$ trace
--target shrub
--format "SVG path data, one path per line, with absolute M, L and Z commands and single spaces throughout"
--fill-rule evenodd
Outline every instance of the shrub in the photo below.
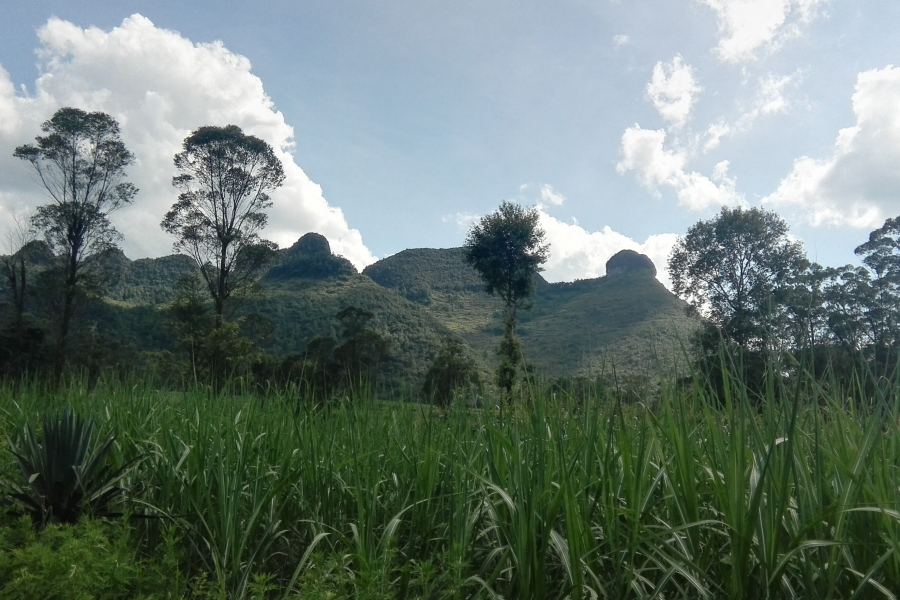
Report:
M 34 531 L 28 518 L 24 516 L 19 521 L 0 530 L 0 600 L 46 599 L 59 600 L 79 600 L 90 598 L 109 600 L 158 597 L 179 597 L 163 594 L 176 586 L 180 579 L 150 565 L 139 558 L 132 543 L 130 532 L 123 521 L 107 522 L 85 518 L 75 525 L 52 524 L 39 532 Z
M 24 485 L 8 484 L 12 491 L 9 495 L 21 503 L 36 525 L 42 527 L 48 523 L 75 523 L 84 512 L 99 516 L 115 516 L 113 510 L 125 490 L 117 484 L 128 472 L 130 464 L 114 470 L 106 463 L 115 437 L 111 434 L 101 443 L 95 442 L 93 420 L 82 420 L 67 408 L 58 419 L 48 416 L 43 419 L 43 439 L 39 441 L 30 425 L 26 425 L 19 443 L 21 450 L 10 440 L 9 447 L 15 458 L 24 481 Z
M 431 398 L 438 406 L 448 406 L 452 400 L 454 392 L 460 389 L 467 389 L 472 386 L 480 387 L 480 378 L 475 363 L 470 357 L 466 356 L 463 344 L 457 340 L 449 339 L 444 342 L 426 375 L 424 386 L 424 392 L 427 398 Z

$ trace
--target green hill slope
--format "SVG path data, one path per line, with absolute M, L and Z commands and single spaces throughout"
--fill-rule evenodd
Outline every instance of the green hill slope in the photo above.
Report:
M 304 352 L 309 341 L 316 336 L 339 336 L 335 314 L 351 305 L 374 313 L 370 326 L 389 338 L 392 358 L 387 367 L 387 379 L 417 391 L 441 341 L 448 336 L 460 337 L 472 350 L 484 373 L 496 362 L 495 350 L 501 334 L 501 302 L 483 292 L 483 285 L 476 273 L 465 263 L 462 248 L 407 250 L 372 264 L 360 275 L 346 259 L 332 254 L 325 237 L 309 233 L 290 248 L 281 250 L 272 268 L 260 280 L 263 293 L 244 302 L 237 314 L 259 313 L 271 323 L 271 333 L 263 342 L 265 350 L 282 355 Z M 551 285 L 539 276 L 532 310 L 520 313 L 520 331 L 527 360 L 548 376 L 573 375 L 594 376 L 611 370 L 613 364 L 619 373 L 654 375 L 660 357 L 665 368 L 680 354 L 679 344 L 697 324 L 684 314 L 684 304 L 655 279 L 655 266 L 644 256 L 626 251 L 609 260 L 607 277 Z M 179 280 L 197 270 L 188 258 L 177 256 L 131 261 L 117 252 L 106 303 L 83 314 L 99 332 L 144 351 L 169 347 L 160 308 L 175 297 Z
M 331 336 L 337 338 L 340 332 L 334 316 L 349 305 L 372 312 L 374 316 L 369 326 L 388 338 L 390 345 L 389 351 L 391 358 L 386 366 L 386 375 L 398 388 L 403 380 L 416 393 L 421 387 L 425 373 L 443 338 L 450 335 L 450 331 L 426 310 L 362 275 L 351 275 L 346 277 L 321 279 L 295 278 L 267 281 L 262 299 L 247 304 L 245 310 L 256 312 L 270 320 L 274 327 L 274 334 L 265 345 L 268 350 L 281 354 L 303 352 L 309 340 L 317 336 Z
M 626 250 L 610 260 L 607 277 L 567 283 L 548 284 L 540 278 L 532 309 L 521 313 L 519 333 L 522 337 L 527 360 L 549 375 L 596 375 L 614 366 L 620 372 L 631 374 L 651 374 L 659 365 L 667 369 L 678 356 L 679 338 L 685 339 L 696 323 L 684 315 L 684 304 L 655 279 L 655 268 L 648 258 Z M 426 249 L 406 250 L 367 267 L 363 273 L 378 283 L 394 290 L 419 303 L 451 330 L 460 335 L 484 360 L 492 362 L 501 331 L 500 320 L 501 302 L 483 292 L 483 285 L 477 275 L 464 261 L 462 247 L 442 250 Z

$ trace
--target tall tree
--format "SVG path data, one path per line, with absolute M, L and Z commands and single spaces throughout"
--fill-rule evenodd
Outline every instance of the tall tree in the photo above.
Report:
M 221 327 L 225 303 L 233 295 L 253 282 L 256 274 L 271 258 L 277 246 L 273 242 L 261 238 L 258 233 L 266 226 L 268 217 L 264 211 L 272 206 L 269 193 L 281 186 L 285 178 L 282 165 L 269 144 L 259 138 L 246 134 L 236 125 L 206 126 L 199 128 L 184 140 L 182 151 L 174 156 L 174 162 L 179 174 L 173 178 L 173 186 L 180 191 L 178 199 L 162 220 L 161 227 L 176 238 L 174 249 L 191 257 L 196 261 L 214 303 L 216 315 L 215 328 Z
M 51 199 L 51 203 L 38 207 L 31 223 L 41 232 L 52 249 L 61 256 L 60 275 L 62 291 L 62 303 L 54 373 L 60 377 L 66 358 L 66 347 L 72 318 L 78 299 L 91 289 L 101 285 L 98 269 L 101 265 L 99 258 L 107 251 L 115 247 L 121 236 L 108 219 L 111 213 L 133 201 L 138 188 L 124 180 L 125 170 L 134 160 L 133 154 L 127 150 L 120 136 L 119 124 L 110 116 L 101 112 L 86 112 L 80 109 L 68 107 L 58 110 L 40 129 L 47 135 L 35 137 L 36 144 L 16 147 L 14 156 L 30 163 Z
M 872 332 L 871 353 L 877 364 L 883 368 L 892 367 L 896 359 L 896 352 L 900 343 L 900 216 L 886 220 L 883 226 L 871 232 L 868 241 L 856 248 L 855 252 L 875 276 L 869 276 L 867 301 L 863 308 L 868 317 L 868 325 Z
M 530 307 L 529 301 L 535 290 L 534 276 L 540 272 L 549 255 L 548 245 L 544 243 L 545 232 L 538 227 L 539 213 L 536 208 L 526 208 L 504 200 L 496 211 L 483 217 L 470 229 L 465 242 L 465 259 L 479 274 L 485 284 L 487 293 L 501 297 L 505 305 L 504 326 L 504 337 L 498 350 L 501 361 L 497 373 L 497 384 L 509 394 L 512 390 L 521 356 L 520 343 L 515 334 L 517 310 Z
M 757 208 L 748 209 L 723 207 L 719 215 L 708 221 L 700 221 L 689 228 L 685 236 L 678 240 L 668 260 L 668 267 L 674 291 L 712 324 L 725 339 L 750 351 L 764 350 L 775 334 L 782 316 L 778 296 L 806 265 L 805 255 L 801 244 L 789 238 L 787 225 L 776 213 Z
M 8 254 L 0 258 L 2 265 L 5 282 L 12 302 L 14 317 L 13 325 L 17 340 L 21 337 L 24 326 L 25 304 L 28 291 L 29 267 L 29 244 L 34 241 L 34 231 L 28 221 L 17 216 L 13 216 L 13 224 L 8 227 L 5 238 L 5 248 Z

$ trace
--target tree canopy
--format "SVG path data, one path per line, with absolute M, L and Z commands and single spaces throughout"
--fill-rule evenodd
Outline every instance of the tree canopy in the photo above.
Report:
M 262 266 L 270 260 L 276 247 L 274 243 L 260 237 L 259 232 L 266 226 L 268 218 L 265 210 L 273 206 L 269 194 L 282 185 L 285 176 L 281 162 L 270 145 L 261 139 L 245 133 L 234 124 L 223 127 L 207 126 L 199 128 L 184 140 L 182 151 L 174 156 L 174 162 L 179 174 L 173 178 L 173 186 L 180 191 L 177 201 L 164 217 L 160 227 L 177 238 L 174 244 L 175 251 L 186 254 L 196 260 L 215 306 L 217 328 L 221 323 L 224 304 L 230 297 L 253 281 Z
M 538 227 L 539 213 L 536 208 L 527 208 L 504 200 L 497 210 L 483 217 L 470 230 L 465 241 L 465 259 L 481 276 L 488 294 L 499 296 L 505 302 L 504 337 L 498 349 L 501 360 L 497 373 L 497 384 L 510 394 L 521 358 L 520 341 L 515 337 L 516 316 L 518 308 L 525 307 L 535 288 L 534 276 L 540 272 L 549 255 L 548 245 L 544 243 L 545 232 Z
M 718 216 L 707 221 L 702 220 L 689 228 L 686 234 L 678 240 L 669 258 L 668 267 L 674 292 L 689 302 L 693 308 L 715 326 L 725 338 L 747 349 L 761 349 L 770 337 L 776 313 L 776 292 L 790 281 L 806 263 L 802 245 L 788 237 L 788 226 L 776 213 L 757 208 L 748 209 L 723 207 Z
M 484 282 L 487 293 L 499 296 L 511 310 L 521 307 L 534 292 L 534 275 L 543 270 L 542 265 L 549 256 L 549 248 L 544 242 L 545 232 L 538 227 L 539 213 L 536 208 L 527 209 L 510 201 L 503 201 L 497 210 L 481 218 L 469 231 L 465 242 L 466 260 L 477 271 Z
M 61 263 L 55 271 L 59 276 L 62 298 L 57 353 L 57 375 L 61 371 L 65 358 L 66 341 L 77 298 L 92 287 L 102 288 L 101 278 L 96 276 L 96 267 L 102 264 L 97 259 L 104 253 L 113 248 L 121 237 L 109 220 L 109 214 L 133 201 L 138 188 L 124 180 L 125 170 L 134 160 L 121 138 L 118 122 L 103 112 L 87 112 L 77 108 L 66 107 L 58 110 L 40 129 L 47 135 L 35 137 L 35 143 L 17 147 L 13 155 L 30 163 L 52 201 L 38 208 L 31 222 L 43 235 L 50 247 L 61 255 Z

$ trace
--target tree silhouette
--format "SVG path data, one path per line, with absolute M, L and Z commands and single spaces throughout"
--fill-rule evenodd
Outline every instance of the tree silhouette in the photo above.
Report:
M 79 298 L 93 294 L 102 289 L 101 256 L 116 246 L 121 237 L 109 220 L 109 214 L 133 201 L 137 188 L 124 180 L 126 167 L 135 159 L 121 140 L 119 126 L 115 119 L 102 112 L 86 112 L 77 108 L 60 108 L 40 129 L 47 135 L 35 137 L 35 145 L 23 145 L 15 149 L 14 156 L 30 163 L 51 199 L 50 203 L 38 207 L 31 223 L 41 232 L 53 251 L 59 253 L 61 260 L 57 270 L 61 284 L 62 302 L 56 352 L 55 376 L 60 377 L 66 358 L 66 348 L 71 321 Z
M 526 208 L 504 200 L 496 211 L 481 218 L 469 231 L 465 244 L 465 259 L 479 273 L 489 294 L 499 296 L 505 304 L 504 335 L 498 350 L 501 361 L 497 371 L 497 384 L 510 395 L 521 358 L 520 340 L 515 335 L 517 312 L 520 308 L 529 308 L 529 298 L 534 294 L 534 276 L 542 270 L 541 265 L 547 260 L 549 253 L 548 246 L 544 242 L 544 231 L 538 227 L 539 213 L 536 208 Z
M 247 135 L 236 125 L 222 127 L 208 126 L 199 128 L 184 140 L 182 152 L 175 155 L 174 162 L 180 174 L 173 178 L 173 184 L 180 192 L 177 201 L 164 217 L 160 227 L 176 237 L 174 249 L 191 257 L 196 261 L 215 307 L 215 328 L 221 327 L 225 302 L 253 282 L 257 273 L 272 258 L 276 246 L 273 242 L 260 238 L 259 233 L 267 223 L 266 209 L 272 206 L 269 193 L 281 186 L 285 177 L 281 163 L 268 143 L 254 136 Z

